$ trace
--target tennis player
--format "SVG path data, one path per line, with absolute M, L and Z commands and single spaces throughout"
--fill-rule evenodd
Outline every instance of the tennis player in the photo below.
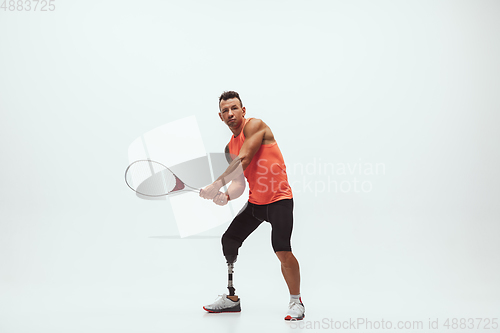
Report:
M 238 250 L 246 238 L 264 221 L 270 222 L 272 229 L 271 241 L 273 249 L 281 263 L 281 270 L 290 292 L 290 300 L 285 320 L 302 320 L 305 315 L 305 307 L 301 300 L 300 289 L 300 272 L 298 262 L 291 250 L 291 238 L 293 223 L 293 198 L 291 189 L 288 181 L 283 157 L 271 130 L 262 120 L 254 118 L 245 118 L 246 110 L 241 101 L 239 94 L 233 91 L 226 91 L 219 97 L 219 117 L 229 128 L 233 134 L 226 148 L 226 156 L 232 156 L 229 167 L 215 182 L 200 191 L 200 196 L 210 200 L 219 205 L 225 205 L 230 200 L 235 199 L 243 193 L 245 186 L 245 176 L 249 185 L 249 198 L 247 204 L 233 220 L 222 237 L 222 243 L 223 253 L 229 266 L 229 295 L 225 294 L 219 296 L 214 303 L 203 307 L 206 311 L 214 313 L 227 312 L 241 312 L 240 299 L 234 292 L 232 284 L 232 268 L 238 254 Z M 231 182 L 226 192 L 221 192 L 220 188 Z

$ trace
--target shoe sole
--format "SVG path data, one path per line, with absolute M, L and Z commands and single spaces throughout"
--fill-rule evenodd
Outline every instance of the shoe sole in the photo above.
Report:
M 204 307 L 203 308 L 204 310 L 210 313 L 234 313 L 241 312 L 241 309 L 229 310 L 222 310 L 216 311 L 208 309 Z
M 303 317 L 292 318 L 294 317 L 289 316 L 289 315 L 284 318 L 284 320 L 288 321 L 295 320 L 303 320 L 305 318 L 305 314 L 303 315 L 301 316 Z

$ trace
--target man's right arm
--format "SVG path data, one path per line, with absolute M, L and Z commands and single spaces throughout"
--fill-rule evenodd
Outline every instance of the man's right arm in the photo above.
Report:
M 225 172 L 215 181 L 200 191 L 200 196 L 206 199 L 214 199 L 219 200 L 220 191 L 219 190 L 228 183 L 240 177 L 244 177 L 243 172 L 250 163 L 253 157 L 257 152 L 263 143 L 266 133 L 270 131 L 266 124 L 260 120 L 254 120 L 246 125 L 244 129 L 245 140 L 240 150 L 239 154 L 229 165 Z M 270 134 L 272 137 L 272 133 L 267 133 Z

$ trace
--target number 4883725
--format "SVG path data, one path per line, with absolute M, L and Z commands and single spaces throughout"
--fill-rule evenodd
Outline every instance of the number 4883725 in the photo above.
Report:
M 55 4 L 55 0 L 4 0 L 0 8 L 6 11 L 47 11 L 54 11 L 56 7 Z

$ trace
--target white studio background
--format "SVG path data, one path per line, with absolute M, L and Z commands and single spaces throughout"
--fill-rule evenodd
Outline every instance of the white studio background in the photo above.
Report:
M 0 332 L 65 332 L 69 330 L 85 332 L 163 331 L 175 326 L 178 332 L 191 331 L 184 321 L 215 331 L 212 317 L 203 317 L 201 306 L 225 290 L 225 267 L 218 238 L 225 228 L 215 229 L 197 238 L 180 240 L 168 205 L 137 199 L 123 183 L 128 145 L 139 135 L 165 123 L 195 114 L 208 152 L 221 152 L 231 134 L 218 118 L 217 100 L 222 90 L 238 90 L 250 117 L 262 118 L 272 128 L 285 158 L 295 195 L 295 224 L 293 245 L 302 267 L 303 291 L 310 318 L 363 316 L 371 315 L 418 320 L 433 317 L 500 317 L 500 241 L 500 174 L 499 90 L 500 86 L 500 1 L 158 1 L 89 1 L 55 0 L 53 11 L 0 9 L 0 294 Z M 251 293 L 276 294 L 283 305 L 276 320 L 284 331 L 280 313 L 286 310 L 287 293 L 269 243 L 269 228 L 262 227 L 246 242 L 234 276 L 251 305 Z M 235 323 L 234 331 L 262 328 Z M 261 323 L 275 322 L 267 316 Z M 257 314 L 258 306 L 248 313 Z

